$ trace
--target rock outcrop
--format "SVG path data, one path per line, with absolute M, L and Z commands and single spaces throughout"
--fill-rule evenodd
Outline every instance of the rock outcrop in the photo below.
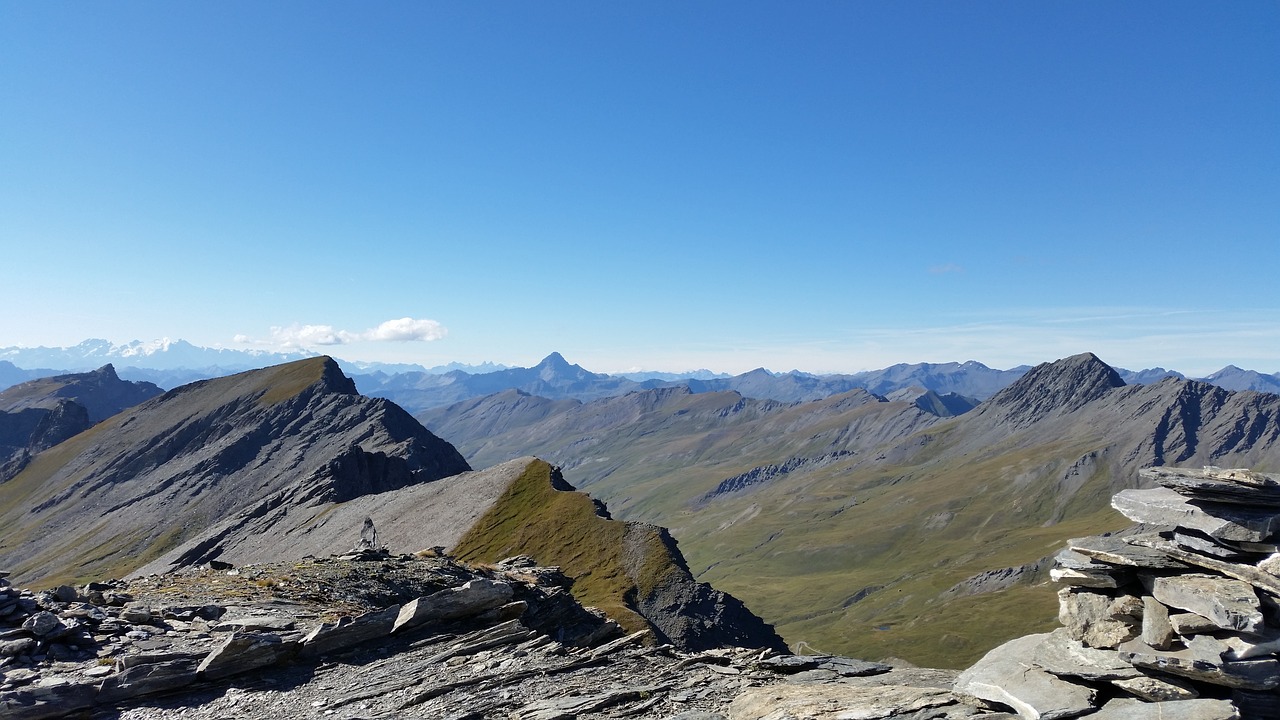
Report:
M 61 375 L 31 380 L 9 387 L 0 393 L 0 483 L 12 478 L 28 464 L 33 456 L 91 427 L 96 423 L 162 393 L 160 388 L 150 383 L 122 381 L 116 374 L 112 365 L 108 364 L 92 372 Z
M 1061 629 L 1015 639 L 995 649 L 956 679 L 955 691 L 1010 707 L 1026 718 L 1109 717 L 1280 718 L 1280 547 L 1276 543 L 1280 522 L 1280 477 L 1244 470 L 1153 468 L 1143 469 L 1141 479 L 1158 487 L 1120 492 L 1114 499 L 1115 508 L 1142 525 L 1129 534 L 1072 539 L 1058 555 L 1051 576 L 1064 586 L 1059 595 Z
M 204 569 L 35 592 L 0 586 L 0 718 L 26 720 L 92 716 L 128 720 L 195 719 L 300 720 L 304 718 L 502 718 L 518 720 L 625 717 L 653 720 L 776 720 L 783 717 L 817 720 L 914 718 L 999 720 L 1009 715 L 965 704 L 950 688 L 955 672 L 893 666 L 825 655 L 795 655 L 728 645 L 695 651 L 654 643 L 648 630 L 627 634 L 601 615 L 574 602 L 566 591 L 568 579 L 555 568 L 530 566 L 527 558 L 510 558 L 491 568 L 471 566 L 443 557 L 426 558 L 365 551 L 350 559 L 324 558 L 214 570 Z

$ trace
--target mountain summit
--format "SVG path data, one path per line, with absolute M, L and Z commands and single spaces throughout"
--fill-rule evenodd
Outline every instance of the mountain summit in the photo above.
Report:
M 1014 426 L 1024 426 L 1054 414 L 1074 412 L 1112 390 L 1125 386 L 1125 382 L 1116 371 L 1092 353 L 1083 353 L 1053 362 L 1044 363 L 1033 368 L 1011 385 L 997 393 L 979 408 L 979 412 L 990 417 L 994 415 Z
M 0 486 L 0 564 L 27 581 L 117 575 L 165 552 L 205 528 L 250 507 L 316 497 L 337 501 L 454 475 L 470 468 L 460 454 L 391 402 L 361 397 L 331 358 L 319 357 L 183 386 L 130 409 L 38 455 L 22 472 Z

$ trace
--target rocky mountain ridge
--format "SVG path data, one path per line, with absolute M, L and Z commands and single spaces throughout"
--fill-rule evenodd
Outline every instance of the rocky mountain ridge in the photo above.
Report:
M 0 483 L 8 480 L 28 464 L 34 455 L 65 440 L 130 407 L 160 394 L 162 390 L 153 384 L 122 381 L 116 374 L 113 366 L 109 364 L 91 372 L 47 377 L 19 383 L 0 392 Z

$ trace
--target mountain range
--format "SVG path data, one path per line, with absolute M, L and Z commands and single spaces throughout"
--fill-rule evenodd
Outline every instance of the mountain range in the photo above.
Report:
M 612 375 L 590 372 L 553 352 L 532 368 L 515 368 L 487 362 L 477 365 L 451 363 L 428 368 L 417 364 L 336 360 L 343 370 L 355 379 L 362 392 L 394 400 L 412 413 L 511 388 L 552 398 L 570 397 L 585 400 L 667 385 L 688 385 L 696 392 L 735 390 L 748 397 L 789 401 L 818 399 L 859 387 L 883 396 L 912 387 L 982 401 L 1026 373 L 1028 365 L 999 371 L 977 362 L 913 363 L 848 374 L 817 375 L 796 370 L 779 374 L 760 368 L 735 376 L 704 370 L 676 373 L 634 371 Z M 93 338 L 70 348 L 0 347 L 0 388 L 38 377 L 90 370 L 112 362 L 122 378 L 151 382 L 163 388 L 313 356 L 311 352 L 280 353 L 257 349 L 240 350 L 198 347 L 182 340 L 135 341 L 119 345 Z M 1280 392 L 1280 373 L 1268 374 L 1228 366 L 1201 380 L 1229 390 Z M 1170 376 L 1185 379 L 1183 373 L 1158 367 L 1135 371 L 1115 368 L 1127 384 L 1149 384 Z
M 1171 377 L 1148 385 L 1127 385 L 1120 373 L 1089 353 L 1037 366 L 966 414 L 943 418 L 904 400 L 893 400 L 859 389 L 814 401 L 794 403 L 754 399 L 730 391 L 694 393 L 687 388 L 658 388 L 590 401 L 539 398 L 514 389 L 417 414 L 432 431 L 447 438 L 478 466 L 498 462 L 513 454 L 534 453 L 560 466 L 579 486 L 606 502 L 621 517 L 666 525 L 679 540 L 696 576 L 741 597 L 793 643 L 864 657 L 896 656 L 939 667 L 970 661 L 1003 639 L 1043 630 L 1055 621 L 1056 596 L 1042 585 L 1048 557 L 1065 538 L 1117 530 L 1129 524 L 1107 505 L 1112 494 L 1132 484 L 1139 467 L 1168 464 L 1280 469 L 1280 396 L 1251 391 L 1233 392 L 1202 382 Z
M 715 647 L 730 641 L 740 646 L 780 647 L 778 636 L 737 600 L 694 580 L 672 537 L 662 527 L 612 520 L 604 506 L 577 492 L 549 464 L 527 456 L 475 473 L 453 446 L 430 433 L 401 408 L 386 400 L 361 396 L 333 359 L 318 357 L 186 385 L 142 401 L 35 455 L 21 470 L 0 480 L 0 565 L 19 582 L 55 585 L 196 567 L 213 562 L 238 564 L 286 561 L 347 551 L 372 528 L 378 546 L 389 545 L 403 552 L 435 548 L 472 561 L 494 563 L 513 555 L 534 555 L 542 564 L 559 566 L 574 582 L 574 594 L 632 631 L 647 629 L 660 638 L 688 648 Z M 116 378 L 108 366 L 94 375 L 116 395 L 136 391 L 138 386 Z M 36 397 L 52 382 L 37 380 L 8 390 L 10 396 Z M 88 381 L 76 378 L 60 382 L 63 387 Z

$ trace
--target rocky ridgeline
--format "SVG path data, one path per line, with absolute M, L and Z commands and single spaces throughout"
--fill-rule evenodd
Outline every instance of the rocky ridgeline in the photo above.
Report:
M 616 623 L 572 600 L 567 579 L 557 568 L 537 567 L 527 558 L 511 558 L 493 567 L 471 567 L 443 557 L 397 556 L 367 548 L 340 556 L 287 563 L 208 568 L 37 592 L 3 586 L 0 596 L 0 719 L 83 718 L 129 720 L 260 718 L 420 718 L 538 720 L 616 717 L 691 720 L 756 720 L 784 718 L 1012 718 L 968 704 L 950 690 L 954 671 L 903 668 L 825 655 L 794 656 L 769 649 L 721 648 L 698 651 L 654 643 L 647 630 L 625 636 Z
M 1139 474 L 1153 489 L 1127 489 L 1114 496 L 1111 505 L 1140 526 L 1115 536 L 1074 539 L 1057 556 L 1051 577 L 1067 586 L 1059 591 L 1061 628 L 1046 634 L 1026 636 L 996 648 L 956 680 L 955 691 L 1012 707 L 1025 718 L 1183 718 L 1201 720 L 1280 717 L 1280 544 L 1280 477 L 1250 471 L 1209 468 L 1198 470 L 1147 468 Z

